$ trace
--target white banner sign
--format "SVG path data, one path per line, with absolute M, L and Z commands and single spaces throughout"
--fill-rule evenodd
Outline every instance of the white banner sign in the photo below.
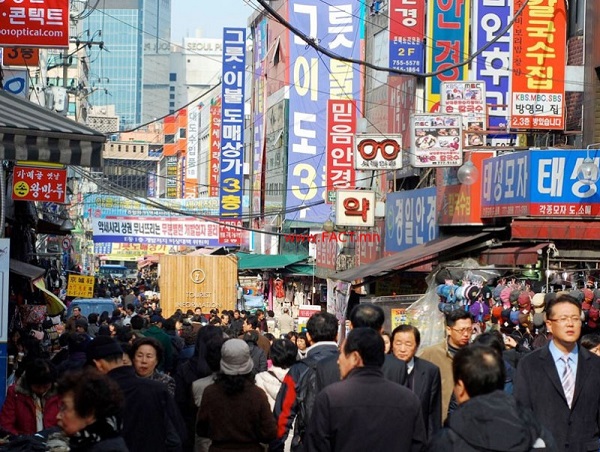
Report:
M 389 135 L 373 134 L 357 134 L 354 141 L 355 143 L 355 169 L 360 170 L 381 170 L 398 169 L 402 168 L 402 135 L 398 134 Z
M 462 117 L 458 115 L 436 114 L 412 114 L 411 119 L 411 164 L 415 167 L 449 167 L 462 165 Z

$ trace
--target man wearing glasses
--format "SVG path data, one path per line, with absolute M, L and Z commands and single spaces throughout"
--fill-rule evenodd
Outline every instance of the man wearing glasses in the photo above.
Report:
M 425 348 L 419 356 L 419 357 L 428 361 L 439 367 L 441 378 L 441 414 L 442 422 L 444 422 L 447 416 L 449 403 L 452 395 L 454 385 L 452 367 L 453 358 L 457 351 L 469 344 L 473 330 L 471 314 L 463 309 L 458 309 L 446 315 L 446 329 L 447 337 L 444 341 Z
M 553 338 L 547 345 L 530 353 L 520 360 L 514 384 L 514 396 L 519 404 L 532 410 L 537 418 L 553 435 L 559 450 L 580 451 L 598 450 L 600 446 L 599 440 L 600 426 L 600 359 L 578 344 L 582 324 L 580 303 L 570 295 L 561 295 L 546 306 L 546 325 Z

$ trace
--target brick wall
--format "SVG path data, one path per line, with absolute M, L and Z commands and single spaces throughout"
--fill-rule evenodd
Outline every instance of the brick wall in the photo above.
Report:
M 565 97 L 566 112 L 565 123 L 565 131 L 582 131 L 582 110 L 584 98 L 584 92 L 566 92 Z M 582 36 L 575 36 L 577 37 L 570 38 L 567 43 L 567 65 L 572 66 L 582 66 L 584 58 L 584 42 Z

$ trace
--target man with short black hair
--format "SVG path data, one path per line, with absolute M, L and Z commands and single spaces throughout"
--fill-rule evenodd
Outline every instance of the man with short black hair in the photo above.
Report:
M 442 423 L 446 420 L 448 409 L 453 390 L 452 361 L 454 356 L 458 350 L 468 345 L 471 339 L 473 328 L 473 323 L 470 313 L 461 308 L 453 311 L 446 315 L 446 339 L 439 343 L 430 346 L 424 349 L 418 356 L 430 362 L 439 367 L 441 378 L 441 395 L 442 393 L 441 413 Z
M 582 326 L 582 314 L 580 302 L 570 295 L 562 295 L 546 304 L 546 325 L 548 332 L 552 334 L 552 340 L 545 346 L 537 349 L 523 357 L 519 362 L 514 383 L 514 397 L 521 406 L 531 409 L 537 418 L 552 434 L 560 450 L 579 451 L 598 450 L 600 442 L 600 359 L 578 344 Z
M 119 344 L 108 336 L 100 336 L 90 342 L 87 348 L 87 360 L 94 365 L 97 370 L 116 381 L 123 392 L 125 403 L 123 414 L 123 427 L 122 434 L 130 452 L 145 452 L 149 451 L 168 452 L 175 450 L 180 450 L 186 435 L 179 412 L 166 386 L 162 383 L 146 378 L 137 377 L 132 366 L 126 366 L 123 362 L 123 352 Z
M 360 303 L 351 311 L 349 319 L 351 329 L 367 327 L 377 331 L 380 335 L 383 331 L 383 326 L 385 319 L 385 314 L 382 308 L 372 303 Z M 317 388 L 320 390 L 329 385 L 340 380 L 340 372 L 337 362 L 337 356 L 333 356 L 319 362 L 317 366 Z M 396 383 L 404 385 L 406 381 L 407 369 L 406 363 L 390 354 L 386 354 L 382 369 L 385 378 Z
M 361 327 L 352 329 L 345 340 L 338 360 L 342 381 L 331 384 L 317 395 L 306 435 L 307 450 L 316 452 L 343 451 L 353 450 L 357 451 L 390 452 L 421 451 L 425 445 L 427 440 L 421 412 L 421 404 L 417 396 L 410 390 L 384 378 L 381 368 L 385 359 L 383 338 L 375 329 Z
M 312 371 L 313 380 L 316 380 L 316 365 L 319 361 L 338 354 L 337 338 L 338 332 L 338 321 L 334 314 L 324 312 L 320 312 L 312 315 L 307 322 L 307 338 L 312 345 L 306 350 L 306 358 L 292 365 L 284 379 L 276 398 L 274 412 L 278 427 L 277 439 L 271 446 L 272 451 L 283 451 L 285 441 L 295 420 L 294 435 L 292 443 L 301 445 L 316 393 L 316 385 L 307 388 L 307 393 L 303 395 L 305 400 L 298 401 L 298 396 L 302 391 L 301 384 L 309 379 Z
M 475 344 L 463 348 L 457 351 L 452 362 L 454 385 L 453 391 L 459 405 L 449 418 L 444 428 L 434 437 L 429 446 L 430 452 L 471 452 L 484 450 L 507 451 L 537 450 L 552 451 L 556 450 L 552 437 L 535 418 L 531 410 L 520 408 L 511 396 L 504 392 L 505 368 L 501 354 L 489 347 Z
M 251 315 L 245 319 L 242 325 L 243 334 L 239 336 L 240 339 L 244 340 L 244 334 L 250 331 L 256 331 L 258 334 L 258 338 L 257 345 L 262 349 L 265 354 L 268 360 L 270 356 L 270 343 L 268 339 L 261 333 L 260 328 L 260 323 L 257 316 Z

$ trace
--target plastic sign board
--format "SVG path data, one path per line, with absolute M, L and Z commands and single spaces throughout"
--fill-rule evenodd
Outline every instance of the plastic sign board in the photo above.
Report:
M 455 82 L 441 82 L 441 112 L 447 114 L 460 114 L 463 119 L 463 129 L 466 130 L 464 144 L 466 146 L 480 146 L 485 144 L 485 136 L 480 134 L 469 134 L 468 131 L 484 131 L 487 127 L 487 112 L 485 88 L 485 83 L 481 81 L 459 81 Z
M 94 294 L 94 286 L 95 278 L 92 276 L 86 276 L 73 274 L 69 274 L 68 277 L 67 291 L 66 295 L 71 297 L 82 298 L 92 298 Z
M 353 141 L 356 130 L 356 108 L 354 100 L 338 99 L 329 99 L 327 105 L 327 145 L 326 149 L 327 161 L 326 176 L 328 193 L 338 189 L 348 189 L 355 187 L 356 177 L 353 162 Z M 332 199 L 328 195 L 328 200 Z
M 354 161 L 356 170 L 383 170 L 398 169 L 402 168 L 402 135 L 398 134 L 387 135 L 375 134 L 359 134 L 355 136 L 355 148 Z
M 49 48 L 69 48 L 69 16 L 70 2 L 65 0 L 7 0 L 0 2 L 0 46 L 42 47 Z
M 66 203 L 67 182 L 67 169 L 59 169 L 24 167 L 14 167 L 13 182 L 12 199 L 24 201 L 39 201 L 59 203 L 63 204 Z
M 462 149 L 462 117 L 458 115 L 430 114 L 412 114 L 411 119 L 411 164 L 415 167 L 440 167 L 461 166 L 463 162 Z
M 362 227 L 373 227 L 375 220 L 375 192 L 371 191 L 355 190 L 338 190 L 336 198 L 336 224 L 339 226 Z
M 425 40 L 424 41 L 426 20 L 425 19 L 426 5 L 426 0 L 390 0 L 389 7 L 389 33 L 390 37 L 389 52 L 389 63 L 391 68 L 418 73 L 423 72 Z
M 482 217 L 518 216 L 571 217 L 597 217 L 600 213 L 600 201 L 598 201 L 598 183 L 584 183 L 577 178 L 579 168 L 587 156 L 587 150 L 538 150 L 514 153 L 484 160 L 482 175 Z M 600 165 L 600 150 L 590 149 L 589 154 L 595 165 Z
M 2 65 L 11 67 L 18 66 L 33 68 L 39 65 L 39 48 L 18 47 L 2 48 Z

